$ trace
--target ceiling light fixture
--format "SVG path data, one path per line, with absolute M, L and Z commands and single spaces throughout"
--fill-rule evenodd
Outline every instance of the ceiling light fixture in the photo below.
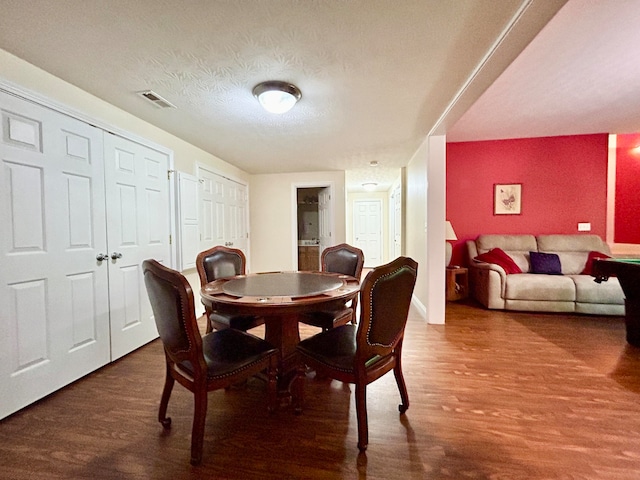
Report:
M 301 98 L 301 92 L 295 85 L 281 81 L 265 81 L 255 86 L 253 90 L 253 94 L 258 100 L 264 109 L 271 113 L 282 114 L 290 110 Z
M 367 183 L 363 183 L 362 186 L 366 191 L 373 191 L 377 187 L 377 183 L 373 182 L 365 182 Z
M 370 162 L 370 166 L 372 167 L 374 167 L 378 166 L 378 162 L 374 160 L 373 160 L 371 161 Z

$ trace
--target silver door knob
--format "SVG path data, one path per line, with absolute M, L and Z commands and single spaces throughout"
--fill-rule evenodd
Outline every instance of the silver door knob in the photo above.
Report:
M 114 260 L 118 260 L 116 259 L 122 258 L 122 253 L 118 252 L 113 252 L 111 255 L 111 259 Z
M 108 259 L 109 258 L 108 255 L 100 253 L 96 256 L 96 260 L 99 262 L 101 262 Z

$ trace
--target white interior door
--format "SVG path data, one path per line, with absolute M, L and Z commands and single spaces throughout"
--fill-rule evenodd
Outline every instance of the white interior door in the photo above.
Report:
M 177 177 L 179 230 L 180 236 L 180 243 L 178 269 L 182 271 L 196 267 L 195 261 L 199 251 L 200 242 L 199 235 L 199 210 L 198 197 L 199 183 L 197 177 L 179 171 Z
M 402 208 L 401 187 L 397 186 L 392 194 L 393 206 L 393 258 L 396 258 L 402 255 Z
M 141 268 L 142 261 L 151 257 L 168 266 L 172 266 L 170 241 L 169 156 L 164 153 L 112 134 L 105 134 L 105 168 L 108 242 L 111 327 L 111 355 L 114 360 L 157 337 L 157 332 L 144 284 Z
M 222 245 L 242 250 L 247 255 L 248 244 L 247 225 L 247 213 L 248 197 L 246 185 L 233 181 L 199 166 L 198 173 L 198 178 L 200 182 L 199 198 L 200 206 L 200 229 L 201 235 L 200 252 L 217 245 Z
M 332 239 L 331 222 L 331 214 L 332 210 L 331 197 L 331 191 L 330 187 L 323 187 L 318 194 L 318 217 L 319 239 L 319 250 L 320 254 L 328 247 L 333 245 Z M 319 264 L 319 269 L 321 269 L 320 260 L 318 260 Z
M 198 177 L 200 184 L 199 197 L 200 207 L 200 246 L 199 251 L 203 251 L 217 245 L 224 245 L 224 189 L 223 178 L 203 168 L 198 168 Z
M 354 202 L 354 237 L 356 246 L 363 251 L 365 258 L 365 267 L 374 267 L 379 266 L 382 262 L 382 204 L 380 200 L 360 200 Z
M 0 220 L 3 230 L 0 240 L 0 306 L 0 419 L 109 362 L 109 296 L 107 262 L 95 260 L 98 254 L 107 254 L 104 205 L 103 131 L 52 110 L 0 92 L 1 135 L 0 140 Z
M 225 211 L 224 234 L 225 244 L 230 247 L 242 250 L 247 255 L 246 215 L 247 196 L 246 191 L 246 186 L 228 179 L 223 179 L 227 181 L 224 184 L 224 207 Z

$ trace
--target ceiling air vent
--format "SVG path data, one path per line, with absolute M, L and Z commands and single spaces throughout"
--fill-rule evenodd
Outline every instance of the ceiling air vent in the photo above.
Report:
M 147 91 L 139 92 L 141 96 L 154 103 L 157 107 L 162 108 L 177 108 L 177 107 L 156 93 L 150 90 Z

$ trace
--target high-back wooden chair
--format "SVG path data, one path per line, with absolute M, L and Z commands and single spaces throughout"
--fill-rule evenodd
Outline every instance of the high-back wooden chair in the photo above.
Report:
M 296 390 L 301 394 L 305 373 L 305 365 L 315 370 L 319 375 L 355 384 L 355 394 L 358 430 L 358 446 L 361 451 L 366 450 L 368 443 L 368 427 L 366 397 L 366 386 L 393 369 L 402 402 L 399 406 L 400 413 L 405 413 L 409 406 L 409 399 L 402 371 L 401 358 L 404 333 L 417 273 L 417 264 L 412 258 L 400 257 L 388 264 L 375 268 L 368 273 L 361 286 L 361 313 L 358 325 L 346 324 L 318 334 L 300 342 L 297 347 L 301 360 L 297 380 Z
M 244 254 L 241 250 L 220 246 L 215 246 L 209 249 L 199 253 L 196 259 L 196 267 L 202 286 L 217 279 L 246 274 L 246 259 Z M 245 331 L 265 323 L 263 318 L 255 316 L 243 315 L 236 315 L 214 311 L 205 305 L 205 315 L 207 319 L 206 331 L 219 330 L 230 328 Z
M 321 257 L 322 271 L 347 275 L 354 277 L 360 280 L 362 273 L 364 262 L 364 254 L 362 250 L 356 247 L 343 243 L 338 245 L 326 248 L 323 252 Z M 319 327 L 324 331 L 351 322 L 355 324 L 356 320 L 357 296 L 351 303 L 350 307 L 345 306 L 336 310 L 310 312 L 302 315 L 300 319 L 302 323 Z
M 191 463 L 195 465 L 201 463 L 205 423 L 209 391 L 228 387 L 246 380 L 252 376 L 265 371 L 267 377 L 268 407 L 271 412 L 276 408 L 276 384 L 277 350 L 264 340 L 241 331 L 229 329 L 209 333 L 201 337 L 196 320 L 193 292 L 187 280 L 178 272 L 162 265 L 154 260 L 145 260 L 142 265 L 145 283 L 158 331 L 164 347 L 166 362 L 166 376 L 159 409 L 158 419 L 166 430 L 171 426 L 171 418 L 166 415 L 171 392 L 176 381 L 194 394 L 194 414 L 191 443 Z

